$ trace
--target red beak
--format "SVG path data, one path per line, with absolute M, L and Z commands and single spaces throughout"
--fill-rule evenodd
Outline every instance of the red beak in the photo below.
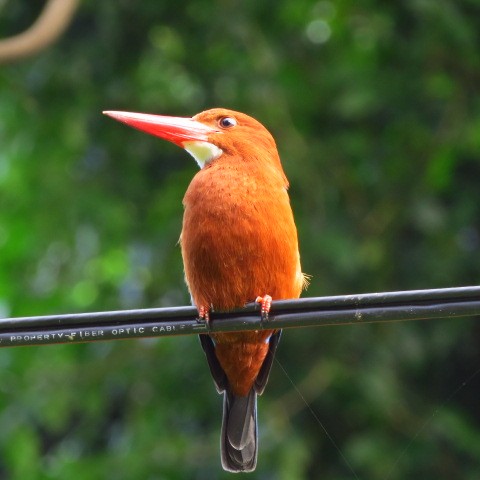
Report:
M 210 134 L 218 132 L 215 128 L 210 127 L 192 119 L 193 118 L 163 116 L 150 114 L 114 111 L 104 111 L 103 113 L 117 120 L 137 129 L 172 142 L 183 148 L 183 142 L 196 141 L 203 141 L 207 142 Z

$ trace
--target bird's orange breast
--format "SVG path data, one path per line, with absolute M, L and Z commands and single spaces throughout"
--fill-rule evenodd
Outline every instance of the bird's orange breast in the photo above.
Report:
M 297 233 L 283 176 L 261 170 L 257 172 L 233 159 L 230 163 L 222 158 L 222 164 L 213 164 L 197 173 L 184 196 L 185 208 L 181 238 L 181 245 L 187 283 L 196 307 L 205 306 L 218 311 L 237 308 L 255 300 L 258 295 L 270 294 L 273 299 L 298 298 L 304 281 L 300 269 Z M 255 331 L 212 335 L 217 343 L 216 354 L 235 392 L 242 395 L 247 394 L 262 364 L 268 349 L 267 340 L 272 331 Z
M 230 166 L 222 159 L 222 165 L 218 167 L 214 164 L 196 174 L 185 195 L 184 202 L 185 207 L 181 243 L 186 278 L 191 294 L 196 305 L 211 306 L 216 310 L 227 310 L 242 306 L 246 303 L 254 301 L 258 295 L 270 294 L 275 299 L 299 297 L 302 284 L 299 259 L 297 233 L 287 192 L 279 178 L 257 175 L 244 167 L 235 165 Z

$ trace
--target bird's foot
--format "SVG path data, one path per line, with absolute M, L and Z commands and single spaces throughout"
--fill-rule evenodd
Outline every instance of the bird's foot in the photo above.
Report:
M 207 329 L 209 328 L 210 320 L 210 308 L 202 305 L 198 308 L 198 315 L 197 322 L 201 324 L 205 324 L 205 325 Z
M 261 304 L 261 318 L 262 322 L 267 321 L 268 321 L 268 318 L 271 307 L 272 297 L 269 295 L 265 295 L 262 297 L 263 296 L 258 296 L 255 301 Z

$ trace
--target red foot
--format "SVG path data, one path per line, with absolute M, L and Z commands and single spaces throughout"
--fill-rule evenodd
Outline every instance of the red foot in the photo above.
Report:
M 205 322 L 208 326 L 208 324 L 210 320 L 210 311 L 209 307 L 206 307 L 202 305 L 198 309 L 198 321 L 201 322 Z
M 261 313 L 262 321 L 264 321 L 268 320 L 268 316 L 271 308 L 272 297 L 269 295 L 264 295 L 263 297 L 259 295 L 256 299 L 256 302 L 261 304 Z

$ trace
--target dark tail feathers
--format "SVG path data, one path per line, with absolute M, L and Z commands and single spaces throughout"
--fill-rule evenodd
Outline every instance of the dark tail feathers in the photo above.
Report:
M 221 438 L 221 455 L 222 465 L 225 470 L 232 472 L 249 472 L 255 470 L 257 459 L 257 395 L 253 388 L 248 395 L 244 397 L 235 395 L 227 390 L 224 392 L 223 415 Z

